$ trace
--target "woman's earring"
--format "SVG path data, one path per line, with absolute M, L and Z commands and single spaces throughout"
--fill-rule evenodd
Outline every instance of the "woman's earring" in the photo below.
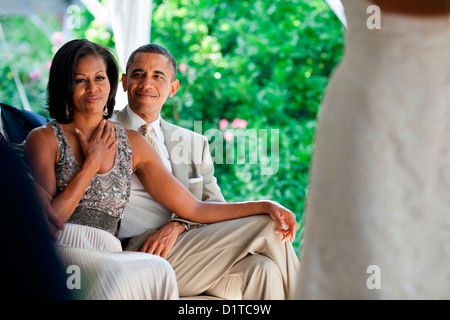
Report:
M 103 115 L 106 117 L 107 117 L 109 113 L 106 104 L 103 111 Z
M 69 119 L 70 118 L 70 114 L 69 111 L 68 104 L 66 104 L 66 119 Z

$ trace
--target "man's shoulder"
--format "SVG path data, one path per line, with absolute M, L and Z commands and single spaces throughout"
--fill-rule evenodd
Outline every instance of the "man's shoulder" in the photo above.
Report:
M 39 126 L 43 125 L 48 122 L 50 120 L 41 115 L 30 111 L 24 110 L 19 109 L 6 104 L 1 103 L 2 113 L 14 115 L 16 117 L 20 118 L 34 126 Z
M 119 110 L 115 110 L 112 117 L 111 118 L 112 121 L 117 121 L 115 122 L 121 123 L 125 121 L 128 117 L 126 109 L 126 107 L 123 107 L 125 108 Z
M 188 129 L 168 122 L 162 118 L 161 119 L 161 127 L 164 132 L 170 132 L 170 133 L 182 136 L 189 137 L 193 139 L 206 139 L 206 137 L 205 136 L 201 134 Z

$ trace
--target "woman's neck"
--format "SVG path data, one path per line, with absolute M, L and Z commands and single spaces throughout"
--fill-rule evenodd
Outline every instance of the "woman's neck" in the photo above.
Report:
M 85 116 L 81 114 L 76 114 L 76 112 L 73 116 L 73 121 L 69 124 L 70 126 L 71 131 L 75 132 L 73 131 L 76 129 L 80 130 L 84 135 L 85 137 L 89 139 L 92 134 L 93 134 L 100 123 L 103 119 L 103 115 L 95 116 L 96 115 L 91 115 Z

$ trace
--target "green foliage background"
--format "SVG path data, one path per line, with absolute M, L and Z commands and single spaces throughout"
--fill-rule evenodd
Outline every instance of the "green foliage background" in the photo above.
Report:
M 301 247 L 302 219 L 307 186 L 310 157 L 313 150 L 313 139 L 320 102 L 330 74 L 342 56 L 343 26 L 323 0 L 256 0 L 250 1 L 216 0 L 153 0 L 153 9 L 151 41 L 160 44 L 171 51 L 179 63 L 186 65 L 186 71 L 177 73 L 181 88 L 174 98 L 169 98 L 162 112 L 166 120 L 193 130 L 195 121 L 202 121 L 202 133 L 219 128 L 220 119 L 226 119 L 231 123 L 234 118 L 245 119 L 248 124 L 247 129 L 273 129 L 278 130 L 279 147 L 271 148 L 268 155 L 279 156 L 279 166 L 275 175 L 261 175 L 261 163 L 252 164 L 249 160 L 250 153 L 260 151 L 250 148 L 252 141 L 247 141 L 245 157 L 237 160 L 237 143 L 224 145 L 224 158 L 232 152 L 236 155 L 234 164 L 226 164 L 225 159 L 215 164 L 217 179 L 227 201 L 238 201 L 262 199 L 271 199 L 279 202 L 295 212 L 300 223 L 299 234 L 294 244 L 298 251 Z M 0 50 L 0 101 L 20 107 L 21 103 L 8 65 L 15 65 L 23 82 L 33 110 L 45 115 L 45 88 L 48 75 L 47 64 L 53 56 L 52 45 L 46 36 L 23 18 L 15 17 L 2 17 L 1 22 L 4 30 L 8 30 L 8 41 L 12 51 L 1 45 Z M 88 39 L 114 49 L 114 40 L 111 31 L 96 22 L 90 13 L 84 10 L 80 28 L 75 30 L 75 37 Z M 30 80 L 30 71 L 38 69 L 41 73 L 40 79 Z M 57 31 L 58 21 L 47 18 Z M 268 138 L 276 142 L 274 134 Z

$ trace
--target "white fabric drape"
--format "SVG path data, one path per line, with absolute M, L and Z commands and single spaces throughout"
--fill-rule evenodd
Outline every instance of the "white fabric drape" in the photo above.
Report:
M 345 27 L 347 28 L 347 21 L 342 2 L 339 0 L 325 0 L 336 15 L 340 20 Z
M 108 0 L 106 4 L 114 36 L 119 63 L 121 70 L 125 72 L 126 63 L 128 58 L 133 51 L 140 46 L 150 42 L 152 11 L 152 0 Z M 120 88 L 118 88 L 116 98 L 116 110 L 122 109 L 127 103 L 126 93 Z

